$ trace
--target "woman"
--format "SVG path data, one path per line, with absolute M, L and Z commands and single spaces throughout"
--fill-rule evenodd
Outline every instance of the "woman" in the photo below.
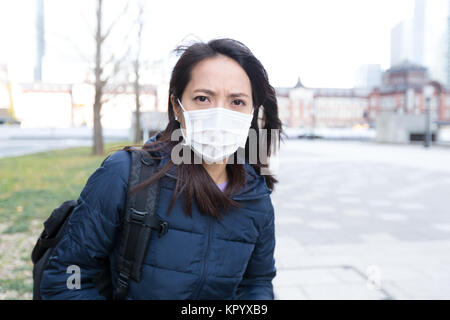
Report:
M 141 186 L 142 188 L 158 178 L 160 187 L 157 215 L 169 223 L 169 230 L 162 238 L 153 237 L 143 263 L 141 282 L 130 281 L 127 299 L 274 299 L 272 280 L 276 274 L 274 255 L 274 211 L 270 196 L 277 180 L 269 174 L 262 174 L 267 166 L 265 162 L 272 148 L 273 133 L 281 130 L 274 89 L 269 83 L 265 69 L 246 46 L 236 40 L 219 39 L 204 43 L 198 43 L 178 49 L 183 52 L 172 72 L 169 91 L 167 127 L 147 141 L 142 148 L 159 160 L 158 172 Z M 110 258 L 114 284 L 116 282 L 115 263 L 118 247 L 120 216 L 124 210 L 131 155 L 126 151 L 116 151 L 92 175 L 80 195 L 80 202 L 71 215 L 68 230 L 55 249 L 44 272 L 40 289 L 43 299 L 104 299 L 92 283 L 106 258 Z M 67 289 L 67 268 L 73 264 L 80 268 L 81 286 L 76 289 Z M 266 140 L 257 135 L 255 139 L 251 139 L 249 132 L 268 128 Z M 245 147 L 244 155 L 238 151 L 239 146 Z

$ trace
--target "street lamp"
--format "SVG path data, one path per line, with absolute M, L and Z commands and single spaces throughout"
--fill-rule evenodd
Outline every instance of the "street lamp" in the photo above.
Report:
M 430 147 L 432 138 L 431 135 L 431 100 L 433 96 L 434 92 L 434 87 L 429 84 L 424 87 L 423 95 L 424 93 L 425 103 L 425 132 L 424 147 L 426 148 Z

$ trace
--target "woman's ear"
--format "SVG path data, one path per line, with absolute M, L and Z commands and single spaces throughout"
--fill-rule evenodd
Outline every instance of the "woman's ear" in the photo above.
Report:
M 174 119 L 178 121 L 179 117 L 179 112 L 178 103 L 176 102 L 173 94 L 171 94 L 170 97 L 172 108 L 172 109 L 175 117 L 176 118 Z

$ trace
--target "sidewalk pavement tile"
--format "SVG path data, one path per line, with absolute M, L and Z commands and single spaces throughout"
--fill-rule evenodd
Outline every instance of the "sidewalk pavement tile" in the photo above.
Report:
M 300 288 L 294 286 L 286 287 L 278 287 L 274 286 L 275 299 L 278 300 L 307 300 L 308 298 Z
M 317 300 L 328 300 L 332 299 L 337 300 L 379 300 L 388 298 L 382 291 L 374 289 L 369 289 L 365 283 L 340 283 L 338 284 L 306 284 L 302 286 L 302 290 L 305 291 L 306 295 L 312 299 Z
M 332 274 L 328 268 L 306 268 L 302 269 L 277 270 L 277 275 L 273 281 L 274 285 L 281 286 L 286 286 L 310 284 L 321 284 L 325 283 L 330 284 L 337 283 L 341 283 L 341 280 L 336 276 Z

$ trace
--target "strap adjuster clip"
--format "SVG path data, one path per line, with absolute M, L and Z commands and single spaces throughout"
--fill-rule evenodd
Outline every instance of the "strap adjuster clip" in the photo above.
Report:
M 169 226 L 168 222 L 164 221 L 160 221 L 160 229 L 158 233 L 159 238 L 160 237 L 166 234 L 168 230 L 168 226 Z
M 126 274 L 122 272 L 120 272 L 118 277 L 117 280 L 118 287 L 123 288 L 127 288 L 128 286 L 129 275 Z
M 147 213 L 148 212 L 143 212 L 135 210 L 137 209 L 132 208 L 130 208 L 131 212 L 130 217 L 130 222 L 139 224 L 143 224 L 145 217 Z

